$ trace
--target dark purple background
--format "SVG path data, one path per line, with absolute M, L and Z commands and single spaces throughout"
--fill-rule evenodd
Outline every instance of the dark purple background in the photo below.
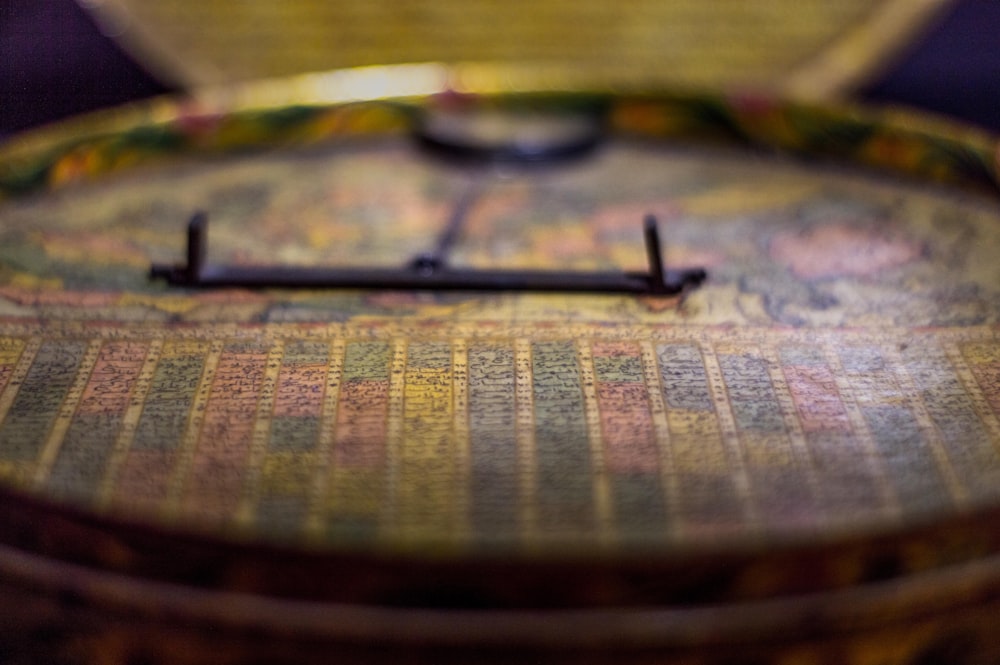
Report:
M 170 91 L 170 87 L 147 74 L 94 26 L 88 15 L 71 0 L 0 0 L 0 135 L 81 112 Z M 900 59 L 882 79 L 868 86 L 860 96 L 874 102 L 912 105 L 953 116 L 1000 131 L 1000 0 L 960 0 L 947 13 L 943 20 Z

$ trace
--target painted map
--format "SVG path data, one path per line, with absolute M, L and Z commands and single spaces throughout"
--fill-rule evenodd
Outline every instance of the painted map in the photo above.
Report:
M 381 140 L 169 161 L 101 181 L 7 201 L 0 209 L 0 479 L 10 486 L 104 513 L 210 533 L 321 547 L 509 551 L 662 550 L 744 538 L 788 539 L 881 527 L 928 516 L 953 514 L 994 501 L 1000 486 L 1000 217 L 994 202 L 912 183 L 883 180 L 770 154 L 623 141 L 610 143 L 585 160 L 527 171 L 500 167 L 483 175 L 430 159 L 404 139 Z M 678 297 L 453 292 L 179 289 L 148 278 L 150 263 L 182 262 L 186 220 L 199 209 L 212 218 L 210 262 L 400 266 L 433 243 L 457 201 L 474 182 L 484 183 L 454 252 L 455 266 L 642 269 L 642 217 L 658 215 L 669 267 L 705 266 L 708 282 Z

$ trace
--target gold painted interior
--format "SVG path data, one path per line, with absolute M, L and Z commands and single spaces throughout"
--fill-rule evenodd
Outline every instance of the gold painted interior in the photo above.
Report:
M 882 66 L 947 4 L 949 0 L 845 0 L 834 3 L 818 0 L 771 0 L 767 2 L 676 0 L 620 0 L 616 2 L 550 0 L 543 2 L 492 0 L 413 0 L 406 2 L 358 2 L 295 0 L 279 3 L 263 0 L 222 3 L 193 0 L 80 0 L 100 21 L 105 31 L 120 41 L 163 78 L 189 86 L 204 85 L 360 65 L 434 61 L 541 62 L 614 69 L 621 76 L 642 76 L 673 84 L 767 88 L 820 98 L 846 90 Z

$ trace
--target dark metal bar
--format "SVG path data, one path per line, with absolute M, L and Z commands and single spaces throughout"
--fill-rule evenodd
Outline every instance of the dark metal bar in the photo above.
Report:
M 650 293 L 670 295 L 682 291 L 686 288 L 696 286 L 706 279 L 708 273 L 702 268 L 696 268 L 680 270 L 666 270 L 663 256 L 658 224 L 656 217 L 650 213 L 644 217 L 643 226 L 644 240 L 649 268 L 648 278 L 650 286 Z
M 646 273 L 612 272 L 550 271 L 443 268 L 431 273 L 423 273 L 407 268 L 323 268 L 276 266 L 207 266 L 190 282 L 182 270 L 154 270 L 154 276 L 164 278 L 173 285 L 205 288 L 224 287 L 330 288 L 460 290 L 606 292 L 668 294 L 679 292 L 682 286 L 693 285 L 698 282 L 685 271 L 668 271 L 666 275 L 672 286 L 654 284 Z
M 152 265 L 151 278 L 161 278 L 173 285 L 203 288 L 225 287 L 330 288 L 455 290 L 596 292 L 671 295 L 699 285 L 706 277 L 705 269 L 666 270 L 663 265 L 656 219 L 648 216 L 644 225 L 649 272 L 522 270 L 454 268 L 439 264 L 429 268 L 416 261 L 403 268 L 334 268 L 279 266 L 212 266 L 205 263 L 207 248 L 207 217 L 200 212 L 191 219 L 188 230 L 188 264 L 180 266 Z
M 207 260 L 207 225 L 208 221 L 207 214 L 202 211 L 198 211 L 193 216 L 189 223 L 187 237 L 187 272 L 192 280 L 198 279 Z
M 448 254 L 457 241 L 469 212 L 482 193 L 485 186 L 485 178 L 480 174 L 474 178 L 463 193 L 453 209 L 445 227 L 439 235 L 435 245 L 430 251 L 420 254 L 413 259 L 411 264 L 414 268 L 423 273 L 433 272 L 442 269 L 446 264 Z
M 649 267 L 651 280 L 653 284 L 665 283 L 664 274 L 664 264 L 662 256 L 662 247 L 658 231 L 658 225 L 655 216 L 648 214 L 644 219 L 644 239 Z

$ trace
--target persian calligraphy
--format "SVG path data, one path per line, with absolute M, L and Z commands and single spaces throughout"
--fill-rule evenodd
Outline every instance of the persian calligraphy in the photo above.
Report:
M 885 330 L 877 342 L 861 331 L 740 331 L 641 326 L 612 335 L 592 323 L 553 330 L 540 339 L 520 340 L 501 327 L 485 334 L 473 324 L 452 324 L 428 338 L 396 325 L 379 330 L 340 325 L 312 329 L 307 340 L 297 338 L 295 325 L 240 328 L 204 326 L 134 335 L 118 327 L 63 329 L 73 337 L 51 337 L 38 326 L 6 327 L 2 375 L 10 377 L 1 400 L 0 470 L 6 482 L 97 508 L 211 528 L 305 541 L 454 545 L 575 543 L 660 545 L 763 532 L 786 536 L 867 521 L 877 523 L 986 501 L 1000 488 L 1000 402 L 995 328 L 924 332 Z M 531 365 L 526 377 L 518 373 L 521 356 Z M 46 341 L 34 350 L 29 341 L 41 335 Z

